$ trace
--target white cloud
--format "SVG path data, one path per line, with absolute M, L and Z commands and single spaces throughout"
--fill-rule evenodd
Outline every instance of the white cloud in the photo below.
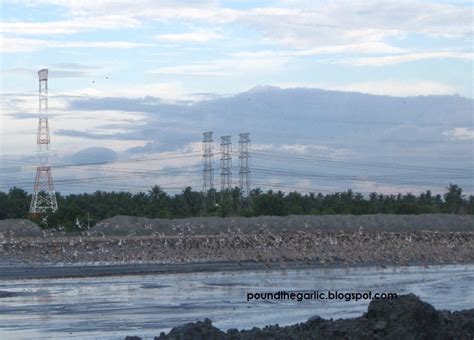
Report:
M 156 35 L 155 38 L 162 41 L 173 42 L 183 42 L 202 43 L 221 38 L 221 35 L 214 32 L 197 31 L 197 32 L 186 33 L 182 33 L 166 34 Z
M 437 4 L 418 1 L 404 0 L 395 2 L 387 0 L 346 0 L 329 2 L 303 1 L 295 1 L 290 3 L 287 8 L 281 9 L 262 8 L 251 10 L 245 18 L 238 18 L 242 22 L 257 27 L 268 40 L 289 46 L 300 48 L 310 48 L 314 46 L 357 44 L 368 42 L 381 42 L 390 37 L 403 37 L 410 33 L 414 33 L 435 36 L 454 36 L 463 37 L 472 33 L 472 13 L 464 7 L 450 4 Z
M 55 64 L 51 64 L 48 66 L 49 70 L 49 75 L 53 78 L 74 78 L 91 76 L 93 74 L 92 71 L 97 71 L 102 68 L 97 66 L 92 65 L 88 65 L 77 63 L 57 63 Z M 23 67 L 16 67 L 12 68 L 6 68 L 2 70 L 3 75 L 24 76 L 29 78 L 37 76 L 38 69 L 29 68 Z
M 384 184 L 369 180 L 365 180 L 361 178 L 361 180 L 352 182 L 350 186 L 354 192 L 358 192 L 368 194 L 368 193 L 377 192 L 378 194 L 382 194 L 389 195 L 395 193 L 407 193 L 418 194 L 426 191 L 426 188 L 414 185 L 409 185 L 395 184 L 397 185 Z M 440 188 L 435 188 L 431 187 L 429 189 L 433 190 L 436 194 Z
M 221 59 L 208 62 L 164 67 L 162 67 L 148 71 L 148 73 L 158 75 L 194 76 L 209 77 L 217 77 L 232 76 L 239 73 L 248 72 L 262 73 L 276 70 L 284 66 L 288 59 L 285 57 L 275 57 L 270 59 L 261 57 L 255 58 L 241 57 L 243 58 Z
M 375 81 L 354 83 L 340 86 L 336 86 L 338 90 L 359 92 L 382 95 L 403 96 L 432 95 L 452 94 L 457 91 L 452 86 L 437 82 L 429 81 L 396 81 L 388 80 L 386 81 Z
M 382 42 L 365 42 L 367 43 L 339 45 L 330 45 L 307 49 L 283 50 L 271 50 L 249 51 L 243 51 L 232 53 L 232 56 L 244 58 L 263 58 L 286 57 L 299 57 L 319 55 L 334 54 L 359 53 L 396 53 L 405 52 L 406 50 L 392 46 Z
M 173 100 L 192 99 L 192 97 L 186 92 L 182 83 L 177 81 L 173 82 L 144 84 L 134 85 L 128 84 L 120 86 L 120 84 L 115 84 L 110 87 L 91 87 L 69 92 L 67 94 L 73 96 L 100 98 L 108 97 L 121 98 L 142 98 L 147 96 L 158 97 L 165 100 Z
M 322 155 L 333 157 L 347 156 L 350 152 L 348 149 L 330 147 L 326 145 L 310 144 L 255 144 L 252 146 L 252 150 L 257 151 L 269 151 L 278 152 L 284 154 L 292 154 L 309 155 L 313 154 Z
M 299 87 L 316 88 L 329 90 L 344 91 L 358 92 L 379 95 L 402 96 L 435 95 L 453 94 L 457 92 L 455 87 L 442 83 L 431 81 L 411 81 L 389 80 L 382 80 L 380 81 L 372 81 L 343 84 L 328 84 L 320 83 L 298 82 L 285 82 L 273 83 L 272 85 L 278 86 L 282 88 L 295 88 Z
M 417 61 L 431 59 L 456 59 L 470 61 L 474 60 L 474 54 L 472 53 L 452 51 L 436 51 L 434 52 L 425 52 L 411 53 L 396 55 L 384 56 L 370 57 L 351 59 L 345 60 L 340 63 L 355 65 L 358 66 L 384 66 Z
M 140 25 L 140 21 L 132 17 L 112 15 L 105 16 L 100 16 L 81 18 L 76 18 L 68 20 L 45 22 L 13 22 L 3 21 L 0 27 L 0 33 L 7 33 L 19 35 L 42 35 L 71 34 L 85 31 L 89 31 L 99 29 L 114 29 L 128 27 L 135 27 Z
M 213 65 L 209 63 L 202 63 L 204 64 L 183 65 L 164 67 L 162 67 L 149 71 L 150 74 L 161 75 L 189 76 L 208 77 L 215 77 L 228 76 L 232 73 L 223 70 L 217 65 Z
M 423 1 L 403 0 L 398 1 L 384 0 L 302 1 L 277 1 L 278 6 L 244 9 L 225 8 L 217 1 L 164 1 L 142 0 L 139 7 L 134 0 L 77 1 L 55 0 L 27 1 L 27 3 L 60 5 L 67 9 L 70 20 L 54 22 L 34 23 L 7 23 L 5 28 L 8 32 L 21 34 L 56 33 L 72 33 L 84 30 L 135 26 L 146 20 L 197 22 L 210 24 L 216 26 L 227 24 L 236 24 L 257 29 L 261 37 L 277 44 L 306 49 L 315 47 L 357 45 L 376 43 L 385 44 L 384 48 L 391 46 L 384 40 L 390 37 L 402 37 L 410 33 L 415 33 L 433 36 L 464 37 L 471 35 L 473 15 L 466 7 L 443 3 L 431 3 Z M 205 37 L 179 36 L 171 34 L 168 39 L 206 39 Z
M 356 44 L 336 45 L 330 45 L 322 47 L 314 48 L 298 52 L 297 55 L 301 56 L 323 54 L 330 54 L 353 53 L 392 53 L 401 52 L 405 49 L 395 47 L 389 44 L 382 42 L 372 41 L 374 42 L 364 42 Z
M 9 38 L 0 36 L 0 53 L 27 53 L 46 48 L 101 48 L 126 49 L 140 47 L 149 47 L 154 46 L 154 44 L 144 43 L 139 43 L 124 41 L 70 41 L 48 40 L 35 39 L 13 38 Z
M 449 131 L 444 132 L 443 135 L 447 136 L 451 139 L 454 140 L 467 141 L 469 140 L 474 141 L 474 129 L 464 127 L 460 127 Z

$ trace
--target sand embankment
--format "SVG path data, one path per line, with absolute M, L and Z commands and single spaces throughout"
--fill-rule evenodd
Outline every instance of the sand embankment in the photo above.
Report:
M 99 222 L 91 231 L 92 235 L 126 236 L 132 234 L 137 236 L 158 234 L 169 235 L 187 234 L 198 235 L 214 235 L 224 233 L 240 233 L 247 234 L 257 231 L 262 228 L 269 232 L 280 233 L 301 231 L 310 232 L 343 230 L 348 231 L 357 231 L 361 228 L 367 231 L 409 232 L 425 230 L 440 231 L 474 231 L 474 215 L 432 214 L 410 215 L 375 214 L 371 215 L 323 215 L 319 216 L 301 215 L 280 216 L 236 217 L 221 218 L 215 217 L 202 217 L 178 219 L 152 219 L 140 217 L 124 216 L 117 216 Z

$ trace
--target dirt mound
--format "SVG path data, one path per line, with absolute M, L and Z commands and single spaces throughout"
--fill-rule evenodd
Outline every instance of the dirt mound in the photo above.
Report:
M 424 230 L 447 231 L 474 231 L 474 215 L 428 214 L 414 215 L 373 214 L 375 215 L 329 215 L 317 216 L 295 215 L 282 217 L 272 216 L 263 216 L 246 218 L 242 217 L 230 217 L 226 218 L 210 217 L 204 217 L 177 219 L 152 219 L 140 217 L 118 216 L 101 221 L 88 232 L 92 235 L 115 235 L 119 236 L 132 235 L 151 235 L 155 234 L 174 235 L 184 234 L 193 235 L 214 235 L 224 233 L 249 233 L 264 229 L 271 232 L 292 232 L 300 230 L 311 231 L 358 230 L 362 228 L 368 231 L 391 231 L 398 232 Z
M 163 332 L 158 339 L 194 339 L 198 340 L 211 339 L 229 339 L 224 332 L 213 326 L 210 319 L 206 318 L 203 322 L 199 321 L 195 323 L 191 323 L 181 326 L 173 328 L 170 333 L 166 336 Z
M 472 339 L 474 335 L 474 309 L 459 312 L 439 311 L 429 304 L 421 300 L 413 294 L 400 296 L 395 300 L 373 300 L 368 307 L 368 312 L 358 318 L 353 319 L 325 320 L 318 317 L 311 318 L 307 322 L 284 327 L 274 326 L 267 326 L 262 329 L 256 327 L 250 330 L 242 330 L 232 329 L 224 332 L 213 326 L 211 321 L 207 318 L 203 322 L 189 323 L 172 329 L 168 334 L 162 333 L 154 339 L 190 339 L 194 340 L 217 339 L 367 339 Z M 139 339 L 137 336 L 132 339 Z
M 23 219 L 8 219 L 6 220 L 0 220 L 0 239 L 8 237 L 31 237 L 42 236 L 43 232 L 41 228 L 36 224 L 29 220 Z

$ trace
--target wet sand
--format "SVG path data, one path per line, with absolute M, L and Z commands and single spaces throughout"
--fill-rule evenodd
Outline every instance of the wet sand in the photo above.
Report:
M 100 264 L 36 265 L 12 265 L 0 267 L 0 280 L 35 279 L 44 279 L 63 278 L 86 277 L 119 276 L 132 275 L 143 275 L 185 273 L 214 272 L 225 272 L 243 270 L 262 270 L 269 269 L 264 263 L 258 262 L 204 262 L 202 263 L 142 263 L 120 264 Z M 304 269 L 322 267 L 317 262 L 312 263 L 295 263 L 291 264 L 291 269 Z M 280 269 L 277 265 L 274 269 Z

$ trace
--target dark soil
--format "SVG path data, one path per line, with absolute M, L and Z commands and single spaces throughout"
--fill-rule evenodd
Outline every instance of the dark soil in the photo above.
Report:
M 162 333 L 154 339 L 192 340 L 219 339 L 339 339 L 414 339 L 474 339 L 474 309 L 456 312 L 444 311 L 438 311 L 431 305 L 422 301 L 414 294 L 408 295 L 400 296 L 395 300 L 372 300 L 368 308 L 368 312 L 357 318 L 352 319 L 326 320 L 316 317 L 310 318 L 307 322 L 283 327 L 277 325 L 245 330 L 230 329 L 225 332 L 213 326 L 211 320 L 207 319 L 173 328 L 168 334 Z M 134 336 L 125 338 L 137 340 L 141 338 Z

